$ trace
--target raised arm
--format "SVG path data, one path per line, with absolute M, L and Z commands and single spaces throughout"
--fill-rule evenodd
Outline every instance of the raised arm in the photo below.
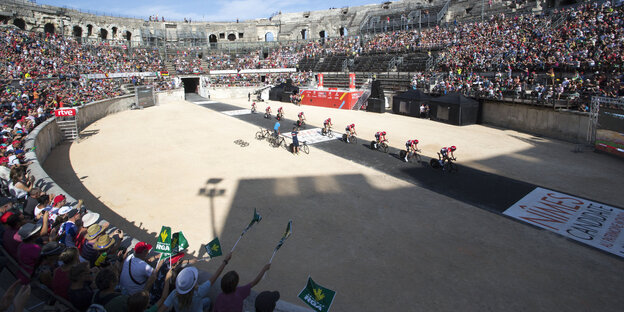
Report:
M 271 265 L 270 262 L 263 267 L 254 280 L 250 283 L 252 288 L 258 284 L 261 280 L 265 273 L 265 272 L 269 270 Z
M 224 269 L 225 267 L 228 263 L 232 256 L 232 252 L 230 252 L 225 258 L 224 260 L 215 273 L 211 276 L 210 281 L 211 285 L 213 285 Z

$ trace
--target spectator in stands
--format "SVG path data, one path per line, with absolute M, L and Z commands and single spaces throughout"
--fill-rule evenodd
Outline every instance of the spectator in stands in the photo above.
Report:
M 280 293 L 277 291 L 269 292 L 271 291 L 263 291 L 256 297 L 255 302 L 255 312 L 273 312 L 276 306 L 277 301 L 280 299 Z
M 23 284 L 29 283 L 32 275 L 33 274 L 38 263 L 42 247 L 36 243 L 36 241 L 42 229 L 42 223 L 33 224 L 35 223 L 25 223 L 18 229 L 18 235 L 22 242 L 18 247 L 17 260 L 20 266 L 28 275 L 26 276 L 20 272 L 18 275 Z
M 52 284 L 54 271 L 58 268 L 58 264 L 60 255 L 66 248 L 63 244 L 60 244 L 56 242 L 50 242 L 43 246 L 41 253 L 41 258 L 40 263 L 37 267 L 35 272 L 35 276 L 42 284 L 47 286 L 48 288 L 52 289 L 53 285 Z
M 67 221 L 63 223 L 60 227 L 59 235 L 59 239 L 61 243 L 68 247 L 76 247 L 76 240 L 78 233 L 82 227 L 81 215 L 77 208 L 72 208 L 64 215 Z
M 30 219 L 34 219 L 35 216 L 34 211 L 36 207 L 38 204 L 38 198 L 42 196 L 47 196 L 38 188 L 34 187 L 29 191 L 26 203 L 23 210 L 24 215 Z
M 74 265 L 70 270 L 69 278 L 71 282 L 68 292 L 68 300 L 74 307 L 80 311 L 85 311 L 90 305 L 94 292 L 92 286 L 94 280 L 93 273 L 90 269 L 88 263 L 82 262 Z
M 77 248 L 68 248 L 62 252 L 59 257 L 60 262 L 62 263 L 61 266 L 55 269 L 52 282 L 52 289 L 55 293 L 57 295 L 65 299 L 68 299 L 68 290 L 70 286 L 71 282 L 69 277 L 71 268 L 79 262 L 79 256 Z
M 144 242 L 138 242 L 134 248 L 134 253 L 126 257 L 123 264 L 120 280 L 120 286 L 123 294 L 132 295 L 143 290 L 149 278 L 153 272 L 153 267 L 146 262 L 151 262 L 155 260 L 157 255 L 148 260 L 148 254 L 152 247 L 151 245 Z
M 20 227 L 25 223 L 23 219 L 18 212 L 7 211 L 2 215 L 0 219 L 2 223 L 4 228 L 4 232 L 2 238 L 2 242 L 3 246 L 10 256 L 17 260 L 17 254 L 18 248 L 21 242 L 16 235 Z
M 126 311 L 128 296 L 122 295 L 121 292 L 116 291 L 116 286 L 118 285 L 119 275 L 113 268 L 106 268 L 99 271 L 96 276 L 95 281 L 97 289 L 93 297 L 92 304 L 97 304 L 103 306 L 108 311 L 119 311 L 121 312 Z
M 230 252 L 216 271 L 209 280 L 198 286 L 199 271 L 194 267 L 190 266 L 183 269 L 178 275 L 176 279 L 176 289 L 171 292 L 158 311 L 161 312 L 167 311 L 173 308 L 178 312 L 204 311 L 210 309 L 210 299 L 208 296 L 211 285 L 213 284 L 220 275 L 232 256 Z
M 258 284 L 264 275 L 270 268 L 270 264 L 266 264 L 261 270 L 253 281 L 243 286 L 237 287 L 239 282 L 239 276 L 235 271 L 231 271 L 225 274 L 221 281 L 221 285 L 222 293 L 218 295 L 215 305 L 214 312 L 243 312 L 243 302 L 250 294 L 251 289 Z
M 0 311 L 9 311 L 12 305 L 14 312 L 20 312 L 25 311 L 25 306 L 30 296 L 31 292 L 31 285 L 21 285 L 19 280 L 11 285 L 6 291 L 0 300 Z
M 79 249 L 81 257 L 87 261 L 93 266 L 99 255 L 98 249 L 94 249 L 100 235 L 103 234 L 108 224 L 103 225 L 97 224 L 93 224 L 88 227 L 83 243 Z

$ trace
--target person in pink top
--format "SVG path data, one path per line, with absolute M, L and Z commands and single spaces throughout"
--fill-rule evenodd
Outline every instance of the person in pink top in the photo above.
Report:
M 251 288 L 258 284 L 263 277 L 266 271 L 270 270 L 270 264 L 266 264 L 261 270 L 253 281 L 243 286 L 237 287 L 239 282 L 239 275 L 234 271 L 230 271 L 224 275 L 221 281 L 221 285 L 222 293 L 217 296 L 214 308 L 214 312 L 243 312 L 243 302 L 250 294 Z
M 23 284 L 28 284 L 33 273 L 37 265 L 40 255 L 42 247 L 35 242 L 39 235 L 43 224 L 26 223 L 19 228 L 18 233 L 22 241 L 18 248 L 17 260 L 20 265 L 28 274 L 28 276 L 24 276 L 21 272 L 17 275 Z

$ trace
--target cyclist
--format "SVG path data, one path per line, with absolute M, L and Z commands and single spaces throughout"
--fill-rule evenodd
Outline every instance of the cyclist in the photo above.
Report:
M 324 130 L 323 128 L 324 133 L 328 133 L 328 132 L 332 125 L 331 120 L 331 118 L 327 118 L 324 122 L 323 125 L 324 123 Z
M 298 135 L 297 127 L 293 127 L 293 129 L 291 133 L 292 137 L 293 147 L 293 153 L 298 155 L 299 153 L 299 143 L 297 135 Z
M 417 144 L 420 142 L 416 139 L 412 140 L 408 140 L 406 143 L 406 155 L 404 159 L 406 163 L 408 161 L 408 157 L 410 154 L 415 152 L 418 151 Z
M 253 103 L 252 101 L 251 110 L 253 112 L 255 112 L 257 109 L 255 100 Z
M 355 124 L 349 124 L 351 125 L 347 125 L 346 129 L 345 127 L 347 138 L 347 143 L 349 143 L 349 137 L 351 136 L 355 136 L 357 134 L 355 130 Z
M 456 150 L 456 146 L 452 146 L 450 147 L 443 147 L 440 151 L 441 157 L 440 161 L 440 165 L 443 167 L 445 161 L 455 160 L 454 154 L 452 153 Z M 450 153 L 450 158 L 449 155 L 449 151 Z
M 283 115 L 283 108 L 281 107 L 279 107 L 277 113 L 278 116 L 280 116 L 280 119 Z
M 301 112 L 296 116 L 299 117 L 299 122 L 298 120 L 297 124 L 300 128 L 302 124 L 303 126 L 303 121 L 307 119 L 305 119 L 305 114 L 302 112 Z
M 386 132 L 384 131 L 380 131 L 375 133 L 376 143 L 378 144 L 384 141 L 388 141 L 387 140 L 385 136 L 386 136 Z
M 267 116 L 271 116 L 272 113 L 270 105 L 269 107 L 268 105 L 265 111 L 265 113 Z

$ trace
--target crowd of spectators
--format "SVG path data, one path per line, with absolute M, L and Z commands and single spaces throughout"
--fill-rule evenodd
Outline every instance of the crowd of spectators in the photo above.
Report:
M 213 87 L 243 87 L 275 85 L 285 82 L 290 79 L 294 85 L 301 86 L 305 86 L 310 84 L 314 78 L 314 75 L 310 72 L 296 72 L 292 73 L 282 73 L 254 74 L 242 74 L 220 75 L 210 75 L 211 80 L 210 85 Z

